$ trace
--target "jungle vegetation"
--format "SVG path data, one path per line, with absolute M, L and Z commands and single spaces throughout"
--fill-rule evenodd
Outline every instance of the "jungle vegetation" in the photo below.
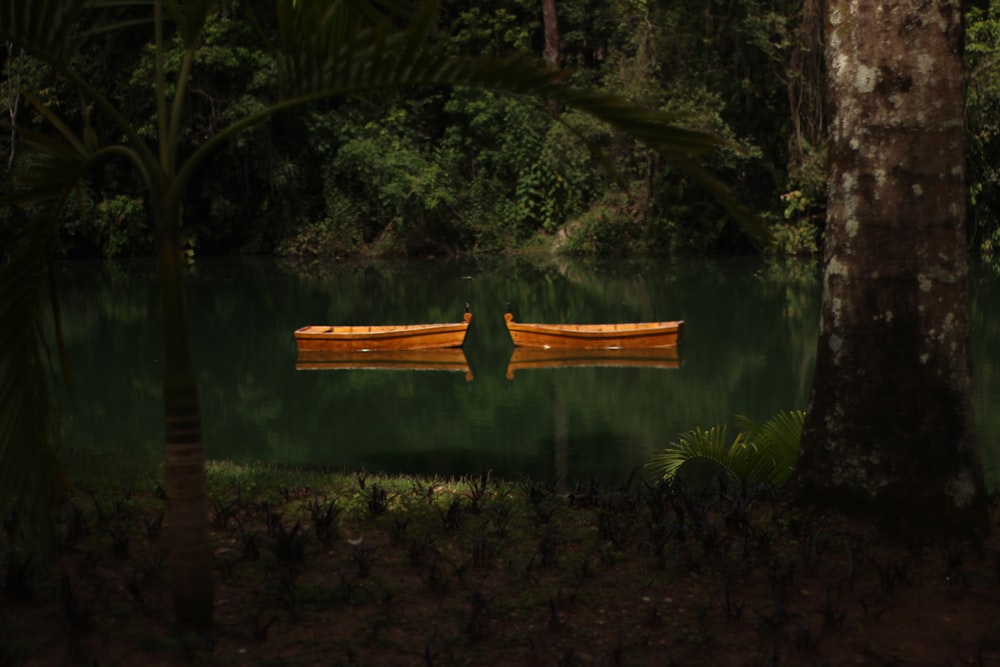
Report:
M 44 517 L 49 473 L 55 430 L 46 359 L 49 354 L 42 304 L 52 298 L 56 342 L 61 350 L 59 312 L 54 288 L 45 286 L 54 247 L 60 240 L 63 211 L 85 201 L 83 176 L 113 157 L 131 163 L 121 179 L 142 183 L 148 200 L 132 207 L 150 216 L 156 254 L 164 333 L 165 479 L 176 617 L 184 626 L 205 627 L 212 620 L 213 600 L 198 381 L 193 368 L 182 262 L 194 250 L 184 233 L 190 192 L 210 179 L 195 180 L 224 143 L 272 118 L 325 100 L 393 98 L 398 90 L 470 87 L 543 100 L 553 114 L 573 108 L 643 141 L 665 161 L 711 192 L 757 239 L 763 236 L 752 215 L 694 159 L 721 142 L 711 133 L 678 126 L 679 113 L 645 107 L 617 95 L 582 88 L 562 79 L 561 71 L 519 55 L 500 57 L 458 55 L 433 33 L 441 9 L 436 1 L 415 8 L 392 1 L 277 2 L 269 24 L 259 21 L 250 2 L 239 6 L 246 30 L 271 54 L 265 76 L 270 102 L 242 107 L 242 115 L 218 119 L 220 124 L 192 130 L 188 111 L 191 97 L 201 98 L 198 64 L 214 58 L 216 20 L 229 14 L 230 4 L 211 0 L 136 2 L 72 0 L 40 0 L 27 4 L 6 5 L 0 13 L 0 33 L 20 55 L 28 53 L 75 88 L 79 96 L 80 130 L 74 130 L 73 107 L 61 107 L 58 99 L 43 99 L 32 89 L 17 87 L 10 110 L 18 108 L 22 94 L 60 136 L 55 139 L 21 123 L 7 122 L 15 150 L 17 135 L 25 135 L 37 151 L 0 202 L 30 217 L 2 269 L 0 280 L 5 357 L 0 362 L 0 403 L 0 457 L 5 480 L 0 507 L 8 501 Z M 94 83 L 85 79 L 91 53 L 102 61 L 119 61 L 105 49 L 112 34 L 124 35 L 123 40 L 146 40 L 142 52 L 151 54 L 152 68 L 143 75 L 151 81 L 155 124 L 129 118 L 131 108 L 121 111 L 115 81 Z M 597 140 L 583 141 L 608 166 Z M 587 132 L 563 122 L 579 139 Z M 69 378 L 64 356 L 62 374 Z
M 12 46 L 7 51 L 8 183 L 35 182 L 21 202 L 66 201 L 57 229 L 61 255 L 73 256 L 159 253 L 165 332 L 166 495 L 170 500 L 175 611 L 182 625 L 207 626 L 213 607 L 197 382 L 189 354 L 180 262 L 183 253 L 397 254 L 499 251 L 550 244 L 571 252 L 690 253 L 746 250 L 748 227 L 737 225 L 727 204 L 684 160 L 695 141 L 665 153 L 624 138 L 683 112 L 689 123 L 685 130 L 660 125 L 664 138 L 723 136 L 725 145 L 708 166 L 772 227 L 767 251 L 815 253 L 822 241 L 827 141 L 818 2 L 781 10 L 760 4 L 653 7 L 642 1 L 562 6 L 556 27 L 552 2 L 467 7 L 448 1 L 433 27 L 419 16 L 411 35 L 389 22 L 358 32 L 352 20 L 366 17 L 346 9 L 332 30 L 316 39 L 301 3 L 279 4 L 277 26 L 244 20 L 255 2 L 156 2 L 155 43 L 140 31 L 90 32 L 70 63 L 57 51 L 74 22 L 47 22 L 62 9 L 72 18 L 75 0 L 32 3 L 5 6 L 4 33 L 35 51 L 37 62 Z M 884 280 L 839 280 L 838 275 L 878 276 L 882 266 L 899 269 L 892 277 L 926 292 L 959 282 L 941 270 L 929 280 L 911 258 L 932 247 L 964 277 L 967 242 L 992 252 L 990 155 L 994 114 L 983 112 L 994 96 L 996 13 L 990 8 L 968 10 L 974 40 L 967 65 L 960 55 L 961 21 L 955 0 L 937 0 L 954 27 L 926 53 L 946 56 L 939 87 L 911 85 L 914 62 L 898 58 L 878 72 L 884 84 L 865 100 L 884 109 L 914 88 L 922 94 L 900 116 L 927 145 L 885 141 L 901 126 L 859 113 L 830 149 L 830 164 L 866 183 L 865 215 L 876 222 L 857 235 L 857 218 L 844 214 L 847 197 L 831 177 L 827 282 L 846 296 L 824 311 L 819 358 L 817 378 L 810 416 L 832 408 L 861 428 L 886 415 L 890 392 L 835 369 L 845 336 L 839 331 L 872 320 L 869 306 L 895 294 Z M 26 402 L 5 406 L 6 442 L 25 441 L 46 430 L 47 400 L 38 301 L 50 238 L 48 226 L 5 266 L 13 299 L 4 299 L 6 320 L 34 324 L 8 333 L 3 391 Z M 925 305 L 914 298 L 883 318 L 901 333 L 898 354 L 911 353 L 907 381 L 884 422 L 891 435 L 920 436 L 899 426 L 900 416 L 910 420 L 915 393 L 935 398 L 951 390 L 953 399 L 921 426 L 935 436 L 970 413 L 965 348 L 950 342 L 967 332 L 966 304 L 937 320 L 957 323 L 943 336 L 925 337 L 912 314 Z M 910 467 L 875 466 L 878 477 L 835 475 L 836 492 L 868 492 L 867 481 L 896 493 L 904 483 L 931 479 L 944 458 L 963 468 L 932 489 L 956 502 L 927 523 L 933 529 L 956 525 L 967 534 L 988 517 L 980 470 L 964 458 L 970 441 L 962 430 L 942 447 L 925 447 Z M 964 156 L 969 143 L 971 215 L 965 216 L 964 164 L 950 170 L 949 192 L 929 206 L 917 198 L 933 180 L 917 168 L 925 155 L 934 167 L 950 153 Z M 488 55 L 528 51 L 571 74 L 516 67 L 509 77 L 487 61 L 451 67 L 450 50 Z M 110 163 L 76 186 L 72 203 L 64 197 L 92 158 L 122 151 L 98 147 L 101 141 L 129 144 L 142 175 Z M 835 454 L 859 471 L 877 454 L 910 453 L 905 438 L 884 437 L 860 459 L 852 448 Z M 803 456 L 852 432 L 815 419 L 803 431 Z M 888 382 L 898 368 L 872 346 L 850 365 Z M 303 114 L 286 113 L 271 98 L 278 74 L 285 74 L 296 106 L 318 101 Z M 957 135 L 940 144 L 921 117 L 929 102 L 940 102 L 942 122 Z M 933 39 L 940 35 L 917 14 L 896 14 L 892 46 L 905 50 L 899 27 L 918 25 Z M 848 38 L 866 44 L 885 27 L 867 17 L 846 29 Z M 277 31 L 288 56 L 282 61 L 251 44 Z M 175 42 L 164 42 L 159 14 L 164 3 L 180 26 Z M 45 120 L 74 141 L 70 151 L 41 139 Z M 942 288 L 937 308 L 964 303 L 964 287 Z M 107 3 L 115 23 L 126 25 L 137 3 Z M 642 104 L 643 111 L 591 94 L 577 93 L 596 87 Z M 889 501 L 888 514 L 927 515 L 928 501 L 914 509 Z M 47 158 L 20 149 L 19 134 L 31 134 Z M 414 77 L 404 57 L 422 56 L 425 48 L 432 56 Z M 42 63 L 69 76 L 82 98 L 70 93 Z M 804 477 L 809 495 L 827 501 L 827 489 Z M 0 232 L 8 236 L 21 222 L 5 212 Z M 814 458 L 804 471 L 827 471 L 823 458 Z M 901 211 L 918 219 L 901 233 Z M 190 164 L 210 170 L 196 182 Z M 235 130 L 247 129 L 208 159 Z M 110 116 L 103 124 L 85 99 Z M 962 113 L 973 119 L 963 142 Z M 857 167 L 855 153 L 877 156 Z M 497 96 L 490 87 L 532 99 Z M 946 247 L 937 242 L 945 230 L 954 237 Z M 970 87 L 970 110 L 959 98 Z M 924 177 L 903 184 L 900 173 Z M 956 233 L 972 217 L 969 235 Z M 826 45 L 828 56 L 849 52 Z M 147 145 L 158 138 L 160 158 Z M 142 179 L 156 201 L 145 200 Z
M 710 193 L 640 143 L 583 114 L 541 100 L 516 98 L 473 88 L 416 87 L 361 100 L 342 98 L 311 106 L 307 112 L 281 114 L 240 134 L 212 159 L 207 177 L 190 187 L 185 200 L 184 245 L 189 254 L 394 255 L 500 252 L 543 246 L 583 254 L 681 254 L 739 252 L 755 249 L 743 230 Z M 546 24 L 539 0 L 444 1 L 432 38 L 459 53 L 498 55 L 521 51 L 568 67 L 570 83 L 617 93 L 651 108 L 690 114 L 689 127 L 712 131 L 729 141 L 706 165 L 758 214 L 772 231 L 769 253 L 815 253 L 823 242 L 827 121 L 824 109 L 821 6 L 814 0 L 655 3 L 644 0 L 564 0 L 557 5 L 557 24 Z M 255 4 L 231 1 L 209 19 L 203 49 L 193 67 L 181 152 L 189 152 L 235 120 L 269 104 L 278 66 L 243 13 Z M 1000 246 L 1000 67 L 1000 2 L 992 0 L 967 12 L 969 247 L 990 257 Z M 67 257 L 151 255 L 154 243 L 143 186 L 125 164 L 110 163 L 86 178 L 60 226 L 60 252 Z M 99 41 L 73 65 L 150 137 L 156 130 L 153 54 L 142 37 L 116 30 Z M 82 127 L 88 111 L 75 93 L 37 60 L 6 44 L 0 55 L 0 81 L 7 120 L 30 131 L 53 132 L 23 96 L 29 93 Z M 1 135 L 3 183 L 12 184 L 32 165 L 33 155 L 14 130 Z M 11 209 L 0 212 L 0 249 L 19 222 Z M 604 152 L 595 156 L 559 119 L 568 120 Z M 166 68 L 180 67 L 182 44 L 170 46 Z M 256 31 L 274 32 L 275 26 L 258 25 Z

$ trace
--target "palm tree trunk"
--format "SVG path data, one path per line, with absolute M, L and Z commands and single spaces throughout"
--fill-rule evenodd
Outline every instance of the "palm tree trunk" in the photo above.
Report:
M 206 487 L 205 453 L 201 427 L 198 390 L 191 357 L 183 279 L 183 266 L 180 238 L 180 213 L 178 209 L 169 213 L 166 220 L 157 220 L 160 237 L 158 266 L 162 296 L 164 337 L 165 483 L 168 503 L 167 527 L 170 544 L 169 558 L 175 618 L 182 627 L 203 631 L 211 625 L 214 602 L 211 549 L 209 544 Z

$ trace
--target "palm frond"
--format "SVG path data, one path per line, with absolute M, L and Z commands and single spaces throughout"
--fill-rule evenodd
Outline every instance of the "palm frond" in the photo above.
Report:
M 20 208 L 26 221 L 18 233 L 8 262 L 0 266 L 0 513 L 12 509 L 24 520 L 21 527 L 43 541 L 48 527 L 47 514 L 65 484 L 56 456 L 58 441 L 57 409 L 52 396 L 58 370 L 68 382 L 69 368 L 62 342 L 57 298 L 51 266 L 58 219 L 78 180 L 94 156 L 85 142 L 59 141 L 26 129 L 21 135 L 36 149 L 36 159 L 22 181 L 0 199 L 0 207 Z M 55 341 L 55 360 L 49 341 Z
M 137 17 L 133 14 L 137 8 L 154 7 L 156 0 L 32 0 L 17 2 L 5 2 L 0 10 L 0 36 L 19 44 L 34 55 L 48 62 L 61 60 L 77 46 L 79 39 L 97 34 L 117 31 L 140 25 L 149 25 L 153 20 L 152 10 L 148 17 Z M 194 45 L 210 10 L 217 4 L 217 0 L 163 0 L 170 18 L 175 24 L 186 45 Z
M 76 47 L 76 42 L 72 38 L 79 26 L 81 15 L 93 4 L 93 0 L 32 0 L 28 1 L 9 1 L 0 3 L 0 38 L 17 44 L 33 55 L 42 58 L 47 62 L 61 60 Z
M 800 410 L 782 411 L 759 426 L 746 415 L 736 416 L 737 425 L 744 431 L 759 453 L 759 458 L 770 462 L 770 471 L 766 477 L 761 476 L 777 488 L 785 483 L 793 471 L 798 457 L 802 426 L 805 420 L 806 412 Z
M 698 426 L 680 435 L 677 440 L 672 442 L 664 449 L 654 456 L 648 466 L 655 474 L 665 479 L 675 479 L 683 466 L 694 461 L 704 461 L 716 465 L 720 472 L 736 478 L 737 474 L 730 468 L 729 454 L 730 446 L 727 440 L 727 426 L 717 425 L 705 430 Z
M 117 32 L 141 26 L 148 26 L 152 24 L 154 19 L 152 10 L 155 0 L 93 0 L 91 7 L 102 12 L 99 20 L 92 22 L 87 26 L 80 26 L 81 37 L 88 37 L 101 34 Z M 148 16 L 136 16 L 136 8 L 149 8 Z
M 20 232 L 8 263 L 0 265 L 0 355 L 0 512 L 15 512 L 23 536 L 37 544 L 46 542 L 50 527 L 49 512 L 66 485 L 56 457 L 58 434 L 57 414 L 52 396 L 52 358 L 46 342 L 47 323 L 46 304 L 52 296 L 50 276 L 50 247 L 54 241 L 53 226 L 45 219 L 43 214 Z M 61 344 L 59 348 L 60 364 L 66 364 Z
M 802 425 L 805 415 L 802 411 L 783 411 L 762 425 L 758 425 L 745 415 L 738 415 L 735 420 L 740 430 L 731 443 L 726 441 L 726 429 L 723 424 L 704 431 L 699 427 L 685 433 L 654 456 L 648 466 L 656 475 L 666 479 L 674 479 L 685 464 L 695 461 L 710 461 L 718 467 L 718 471 L 745 483 L 749 481 L 765 482 L 776 488 L 782 486 L 792 473 L 797 459 Z
M 25 175 L 19 178 L 11 190 L 0 197 L 0 207 L 20 207 L 32 218 L 39 216 L 44 210 L 54 220 L 68 193 L 80 178 L 96 156 L 95 141 L 86 139 L 76 134 L 56 115 L 32 95 L 26 96 L 60 133 L 63 141 L 30 128 L 17 127 L 18 134 L 33 150 L 38 159 Z M 0 120 L 0 127 L 14 128 L 8 121 Z
M 208 15 L 213 6 L 217 4 L 216 0 L 163 0 L 168 14 L 175 24 L 185 48 L 192 48 L 198 43 Z

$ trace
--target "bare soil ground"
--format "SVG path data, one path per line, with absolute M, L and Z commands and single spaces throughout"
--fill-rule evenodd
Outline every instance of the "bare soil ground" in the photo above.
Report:
M 743 494 L 696 496 L 639 481 L 615 488 L 498 481 L 487 476 L 451 481 L 357 475 L 310 478 L 310 486 L 254 489 L 216 484 L 212 497 L 216 599 L 215 626 L 197 634 L 174 629 L 162 498 L 157 487 L 146 493 L 80 494 L 60 513 L 57 557 L 48 566 L 5 537 L 0 602 L 0 665 L 420 665 L 733 665 L 1000 666 L 1000 512 L 994 511 L 991 536 L 968 543 L 912 545 L 885 542 L 872 529 L 834 517 L 811 516 L 786 507 L 778 498 Z

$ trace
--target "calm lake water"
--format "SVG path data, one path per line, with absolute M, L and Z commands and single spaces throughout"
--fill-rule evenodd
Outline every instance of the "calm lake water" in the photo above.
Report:
M 458 476 L 492 470 L 497 475 L 622 480 L 682 431 L 729 421 L 738 413 L 763 421 L 783 409 L 806 408 L 814 363 L 821 289 L 819 267 L 813 262 L 766 263 L 757 259 L 577 263 L 569 260 L 489 259 L 357 262 L 329 261 L 298 265 L 266 260 L 198 260 L 188 280 L 195 362 L 200 382 L 207 452 L 211 459 Z M 67 447 L 147 454 L 155 461 L 162 453 L 161 333 L 158 295 L 151 263 L 63 263 L 58 270 L 65 330 L 76 398 L 64 418 L 64 440 Z M 461 372 L 396 370 L 310 370 L 298 368 L 293 330 L 307 324 L 378 324 L 458 321 L 468 301 L 475 316 L 463 351 L 473 378 Z M 502 320 L 508 301 L 520 321 L 599 322 L 684 319 L 686 326 L 676 367 L 562 367 L 519 370 L 507 377 L 513 347 Z M 1000 325 L 987 315 L 1000 303 L 1000 279 L 982 273 L 973 283 L 973 347 L 976 403 L 983 455 L 989 480 L 1000 481 L 1000 416 L 994 413 L 1000 393 Z

